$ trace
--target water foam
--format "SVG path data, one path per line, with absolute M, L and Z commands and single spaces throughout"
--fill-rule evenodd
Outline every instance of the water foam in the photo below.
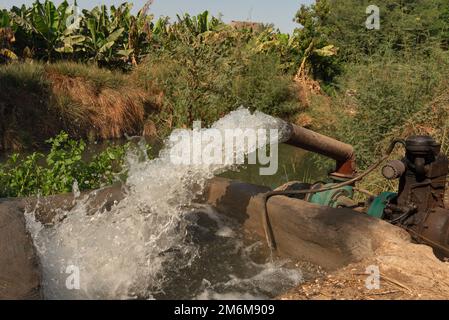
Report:
M 132 153 L 127 156 L 128 168 L 128 177 L 124 188 L 125 198 L 113 206 L 110 211 L 98 212 L 92 215 L 88 214 L 89 199 L 81 197 L 77 199 L 75 207 L 64 214 L 64 218 L 51 227 L 44 227 L 34 219 L 33 211 L 27 214 L 27 222 L 42 263 L 44 296 L 49 299 L 102 299 L 153 298 L 154 294 L 161 292 L 166 281 L 166 267 L 187 266 L 198 256 L 198 247 L 189 239 L 188 230 L 189 221 L 185 217 L 185 213 L 190 211 L 193 200 L 203 192 L 206 181 L 215 175 L 229 169 L 230 165 L 209 164 L 179 165 L 174 166 L 170 160 L 170 152 L 173 146 L 170 138 L 156 159 L 142 162 L 138 160 L 138 156 Z M 246 109 L 240 108 L 217 121 L 211 128 L 222 130 L 235 128 L 266 129 L 281 129 L 281 139 L 286 125 L 279 120 L 259 112 L 252 114 Z M 79 289 L 69 290 L 72 272 L 73 266 L 79 270 Z M 232 231 L 223 226 L 217 233 L 225 236 L 232 236 Z M 185 133 L 185 130 L 176 130 L 171 133 L 172 138 Z M 234 150 L 237 155 L 255 150 Z M 74 192 L 79 196 L 78 189 Z

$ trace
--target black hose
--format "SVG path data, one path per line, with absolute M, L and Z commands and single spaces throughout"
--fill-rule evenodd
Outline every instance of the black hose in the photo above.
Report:
M 341 188 L 348 185 L 352 185 L 365 177 L 373 171 L 384 161 L 390 156 L 396 144 L 400 143 L 405 146 L 405 141 L 401 139 L 394 139 L 390 144 L 384 156 L 374 163 L 369 168 L 359 175 L 349 180 L 339 183 L 335 184 L 331 186 L 317 189 L 295 190 L 272 191 L 264 194 L 263 199 L 264 204 L 262 220 L 264 228 L 266 239 L 268 245 L 271 250 L 276 250 L 276 245 L 272 229 L 270 224 L 267 205 L 268 201 L 272 196 L 283 195 L 290 195 L 309 194 L 323 192 L 336 189 Z

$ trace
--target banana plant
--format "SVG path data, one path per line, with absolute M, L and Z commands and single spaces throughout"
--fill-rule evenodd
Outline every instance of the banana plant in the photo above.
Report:
M 140 38 L 140 32 L 137 18 L 131 14 L 131 10 L 134 4 L 131 3 L 122 3 L 119 7 L 111 6 L 111 26 L 116 28 L 120 27 L 124 29 L 124 41 L 117 46 L 118 47 L 116 53 L 122 60 L 126 61 L 130 61 L 133 65 L 137 64 L 136 56 L 139 52 Z M 140 10 L 139 15 L 142 14 Z
M 127 30 L 130 28 L 131 24 L 131 19 L 132 15 L 131 12 L 133 5 L 132 3 L 124 3 L 119 6 L 116 8 L 113 4 L 110 8 L 110 13 L 111 11 L 110 18 L 111 22 L 110 23 L 112 28 L 115 28 L 122 27 Z
M 11 26 L 11 20 L 7 10 L 3 9 L 4 10 L 0 10 L 0 28 L 6 28 Z
M 11 50 L 11 46 L 15 39 L 14 32 L 11 27 L 11 20 L 9 15 L 6 10 L 0 10 L 0 63 L 18 59 L 17 55 Z
M 62 44 L 54 50 L 60 53 L 69 53 L 82 52 L 84 51 L 83 46 L 86 39 L 86 37 L 82 35 L 78 34 L 71 34 L 71 32 L 64 32 L 64 36 L 62 38 Z
M 34 37 L 38 37 L 43 42 L 45 54 L 44 58 L 48 61 L 51 61 L 53 54 L 59 46 L 60 41 L 63 39 L 65 30 L 67 29 L 67 20 L 71 13 L 69 9 L 69 4 L 64 0 L 57 8 L 52 1 L 46 0 L 42 3 L 38 0 L 33 3 L 32 7 L 24 12 L 24 9 L 20 10 L 15 10 L 13 17 L 15 22 L 16 23 L 27 31 Z
M 191 16 L 188 14 L 186 14 L 182 17 L 178 15 L 177 16 L 178 21 L 177 24 L 178 27 L 184 28 L 191 32 L 193 35 L 197 35 L 205 33 L 214 29 L 220 24 L 219 20 L 215 18 L 210 16 L 209 12 L 207 10 L 201 13 L 196 16 Z
M 328 57 L 337 55 L 338 51 L 338 48 L 333 45 L 328 45 L 316 50 L 315 48 L 314 53 L 321 57 Z
M 282 33 L 270 26 L 266 26 L 252 41 L 255 42 L 250 47 L 253 52 L 258 53 L 273 53 L 279 57 L 284 71 L 289 72 L 295 70 L 300 62 L 301 55 L 299 43 L 297 37 Z
M 106 6 L 96 7 L 91 11 L 84 10 L 85 21 L 87 30 L 87 34 L 84 43 L 84 48 L 88 51 L 95 62 L 100 63 L 101 61 L 108 62 L 112 61 L 115 57 L 114 56 L 113 47 L 117 45 L 119 39 L 122 35 L 125 29 L 124 27 L 120 27 L 114 20 L 112 22 L 108 14 Z
M 215 21 L 213 17 L 212 19 L 208 11 L 204 11 L 203 13 L 197 15 L 194 21 L 197 26 L 199 33 L 204 33 L 208 31 L 211 31 L 215 25 Z
M 37 0 L 30 6 L 13 7 L 9 12 L 4 10 L 10 16 L 15 33 L 19 41 L 16 50 L 35 52 L 35 58 L 51 61 L 57 58 L 62 59 L 70 57 L 83 61 L 92 60 L 102 65 L 116 66 L 124 63 L 136 65 L 139 60 L 157 46 L 174 45 L 180 40 L 190 42 L 197 37 L 215 30 L 221 23 L 220 19 L 212 18 L 207 10 L 196 16 L 183 15 L 176 23 L 170 24 L 168 18 L 161 18 L 154 24 L 152 23 L 153 15 L 147 13 L 154 0 L 148 0 L 145 5 L 136 15 L 132 15 L 132 4 L 128 3 L 108 8 L 104 5 L 95 7 L 91 10 L 83 10 L 81 14 L 75 13 L 76 5 L 71 6 L 64 0 L 60 5 L 56 5 L 50 0 Z M 6 16 L 3 11 L 0 17 L 0 23 L 5 24 Z
M 74 5 L 71 5 L 66 8 L 66 17 L 67 15 L 66 23 L 66 28 L 63 33 L 59 40 L 59 47 L 54 50 L 60 53 L 68 53 L 83 52 L 83 45 L 85 40 L 85 36 L 81 34 L 81 29 L 80 29 L 83 18 L 78 12 L 77 4 L 75 0 Z
M 157 36 L 161 36 L 167 33 L 168 32 L 169 18 L 167 17 L 160 17 L 153 26 L 152 33 Z
M 141 10 L 139 10 L 137 16 L 127 15 L 126 20 L 130 22 L 126 29 L 128 33 L 127 37 L 128 39 L 126 43 L 124 44 L 124 48 L 118 51 L 118 54 L 123 56 L 123 60 L 130 61 L 132 65 L 136 66 L 138 61 L 145 54 L 148 49 L 148 43 L 150 42 L 152 35 L 151 23 L 154 16 L 147 13 L 154 0 L 148 0 Z

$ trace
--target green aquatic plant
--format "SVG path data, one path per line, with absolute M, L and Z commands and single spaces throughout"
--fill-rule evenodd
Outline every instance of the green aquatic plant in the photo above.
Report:
M 123 165 L 125 156 L 130 144 L 112 146 L 111 145 L 88 160 L 86 154 L 86 143 L 82 140 L 77 141 L 69 138 L 68 133 L 62 132 L 59 135 L 47 141 L 52 147 L 46 156 L 40 152 L 35 152 L 27 156 L 23 157 L 16 153 L 11 155 L 0 167 L 0 197 L 11 197 L 35 195 L 48 195 L 72 191 L 73 183 L 77 183 L 80 190 L 88 190 L 111 184 L 120 179 L 119 175 L 123 170 Z

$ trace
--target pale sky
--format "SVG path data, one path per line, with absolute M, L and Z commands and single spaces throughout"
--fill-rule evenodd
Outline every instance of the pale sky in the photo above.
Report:
M 157 17 L 162 15 L 174 18 L 178 14 L 186 13 L 193 14 L 197 14 L 205 10 L 209 10 L 214 15 L 223 14 L 222 19 L 226 22 L 233 20 L 250 20 L 255 22 L 272 23 L 283 32 L 292 32 L 298 25 L 292 21 L 294 16 L 301 4 L 309 4 L 314 2 L 314 0 L 231 0 L 155 0 L 153 5 L 150 10 Z M 109 5 L 113 4 L 118 5 L 126 0 L 77 0 L 78 6 L 82 8 L 91 8 L 97 5 L 105 4 Z M 31 4 L 35 0 L 0 0 L 0 7 L 8 9 L 14 5 L 19 6 L 23 4 Z M 136 11 L 142 7 L 146 1 L 144 0 L 128 1 L 134 3 L 134 10 Z M 55 3 L 59 3 L 63 0 L 54 0 Z M 69 3 L 73 3 L 73 0 L 68 0 Z

